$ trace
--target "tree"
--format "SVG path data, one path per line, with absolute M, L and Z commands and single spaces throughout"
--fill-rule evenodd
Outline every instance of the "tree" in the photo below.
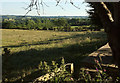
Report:
M 28 20 L 27 23 L 28 30 L 29 29 L 35 29 L 35 24 L 34 20 L 30 19 L 32 20 Z
M 45 26 L 47 29 L 48 30 L 52 30 L 53 28 L 53 24 L 50 20 L 46 18 L 45 25 Z
M 16 24 L 15 26 L 14 22 L 10 21 L 3 21 L 2 23 L 2 27 L 5 29 L 9 29 L 16 28 Z
M 65 24 L 64 27 L 64 31 L 71 31 L 71 26 L 69 24 Z
M 67 23 L 67 20 L 63 18 L 59 18 L 59 19 L 54 20 L 54 23 L 57 27 L 59 31 L 62 27 L 63 25 L 64 27 Z
M 69 20 L 69 23 L 71 23 L 71 26 L 77 26 L 78 22 L 79 24 L 79 19 L 78 19 L 73 18 Z
M 120 42 L 119 44 L 120 40 L 120 34 L 119 36 L 120 30 L 120 25 L 119 27 L 120 19 L 120 13 L 119 15 L 120 11 L 119 9 L 120 7 L 120 2 L 116 2 L 112 3 L 109 2 L 109 3 L 100 2 L 94 3 L 92 1 L 91 5 L 92 3 L 93 7 L 99 16 L 104 28 L 106 33 L 107 33 L 108 40 L 110 47 L 111 47 L 114 60 L 117 64 L 119 68 L 120 71 Z M 110 8 L 113 7 L 113 9 Z
M 96 32 L 96 30 L 99 31 L 101 31 L 99 30 L 103 28 L 103 26 L 99 16 L 93 7 L 94 6 L 90 3 L 89 2 L 89 7 L 93 8 L 87 11 L 87 12 L 89 15 L 90 21 L 92 25 L 90 26 L 92 26 L 91 29 L 91 30 L 95 30 Z
M 35 21 L 36 25 L 36 29 L 39 30 L 43 29 L 42 28 L 42 24 L 40 19 L 36 18 Z
M 119 35 L 120 31 L 120 23 L 119 25 L 120 21 L 120 2 L 112 2 L 114 3 L 106 2 L 108 3 L 103 2 L 100 0 L 97 0 L 102 2 L 92 2 L 90 3 L 94 6 L 93 7 L 100 18 L 101 21 L 106 33 L 107 33 L 108 41 L 110 46 L 112 50 L 113 57 L 115 62 L 117 63 L 119 71 L 120 71 L 120 33 Z M 37 0 L 32 0 L 31 3 L 28 8 L 31 8 L 29 9 L 30 11 L 32 7 L 35 6 L 36 6 L 36 7 L 40 5 L 35 4 L 39 1 Z M 73 6 L 77 7 L 73 4 L 75 3 L 71 1 L 73 0 L 70 0 L 70 2 Z M 57 5 L 59 4 L 61 0 L 55 0 L 57 1 Z M 43 5 L 43 3 L 40 4 Z M 39 10 L 38 7 L 37 10 Z
M 3 21 L 2 24 L 2 28 L 4 29 L 9 28 L 10 24 L 10 22 L 7 22 Z

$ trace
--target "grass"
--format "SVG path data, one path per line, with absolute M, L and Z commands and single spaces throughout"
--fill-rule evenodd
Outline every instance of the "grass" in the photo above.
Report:
M 35 72 L 40 61 L 47 61 L 49 65 L 50 64 L 51 64 L 50 62 L 54 60 L 55 61 L 60 62 L 60 58 L 63 57 L 64 57 L 66 62 L 70 62 L 75 64 L 75 72 L 77 75 L 77 70 L 79 70 L 81 60 L 86 56 L 96 50 L 101 46 L 105 44 L 106 44 L 107 40 L 106 39 L 106 34 L 103 32 L 94 31 L 94 32 L 89 31 L 79 32 L 63 32 L 45 31 L 25 30 L 3 29 L 2 32 L 2 51 L 4 47 L 10 49 L 11 53 L 11 55 L 7 57 L 3 56 L 3 79 L 6 79 L 12 82 L 18 80 L 23 74 L 24 73 Z
M 76 28 L 74 27 L 79 27 L 83 28 L 84 27 L 89 28 L 91 26 L 89 25 L 84 25 L 82 26 L 71 26 L 72 29 Z
M 81 26 L 71 26 L 71 29 L 75 29 L 76 27 L 79 28 L 79 27 L 81 28 L 85 27 L 88 28 L 92 25 L 83 25 Z M 63 26 L 60 28 L 65 28 Z M 53 28 L 58 28 L 56 27 L 55 27 Z

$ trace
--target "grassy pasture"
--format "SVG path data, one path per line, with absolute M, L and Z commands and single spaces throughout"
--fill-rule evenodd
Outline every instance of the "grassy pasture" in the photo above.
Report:
M 63 32 L 47 31 L 25 30 L 3 29 L 2 32 L 2 51 L 4 47 L 5 48 L 9 48 L 11 52 L 11 54 L 9 57 L 4 57 L 3 55 L 3 79 L 7 78 L 10 81 L 14 81 L 18 79 L 23 73 L 27 73 L 36 71 L 38 65 L 40 61 L 47 61 L 50 65 L 52 60 L 53 60 L 59 63 L 62 56 L 63 58 L 64 56 L 66 63 L 70 62 L 75 64 L 75 70 L 77 70 L 78 69 L 80 65 L 80 61 L 86 56 L 96 50 L 101 46 L 105 44 L 106 44 L 107 40 L 106 39 L 106 34 L 103 32 L 94 31 L 74 32 Z M 5 59 L 7 58 L 7 60 Z

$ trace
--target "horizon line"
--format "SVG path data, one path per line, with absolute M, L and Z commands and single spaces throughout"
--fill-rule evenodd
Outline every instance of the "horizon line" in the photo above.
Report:
M 88 16 L 88 15 L 13 15 L 13 16 Z M 5 16 L 5 15 L 1 15 L 1 16 Z M 12 16 L 12 14 L 11 15 Z M 7 16 L 7 15 L 6 15 Z

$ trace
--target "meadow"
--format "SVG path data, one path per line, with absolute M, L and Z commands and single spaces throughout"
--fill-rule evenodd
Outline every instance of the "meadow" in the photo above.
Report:
M 68 62 L 73 63 L 74 63 L 75 67 L 75 73 L 78 73 L 80 68 L 81 60 L 87 56 L 89 54 L 96 50 L 103 45 L 107 43 L 107 40 L 105 32 L 101 31 L 91 31 L 73 32 L 65 32 L 49 31 L 39 30 L 41 31 L 35 30 L 26 30 L 8 29 L 1 29 L 2 33 L 2 47 L 3 55 L 4 53 L 3 49 L 6 48 L 10 49 L 10 55 L 6 56 L 3 56 L 3 79 L 6 80 L 6 79 L 10 81 L 11 82 L 18 80 L 20 76 L 21 76 L 25 73 L 30 73 L 35 72 L 40 61 L 45 61 L 49 63 L 47 64 L 51 64 L 51 60 L 52 62 L 53 60 L 59 63 L 60 63 L 61 57 L 65 57 L 64 58 L 67 64 Z

